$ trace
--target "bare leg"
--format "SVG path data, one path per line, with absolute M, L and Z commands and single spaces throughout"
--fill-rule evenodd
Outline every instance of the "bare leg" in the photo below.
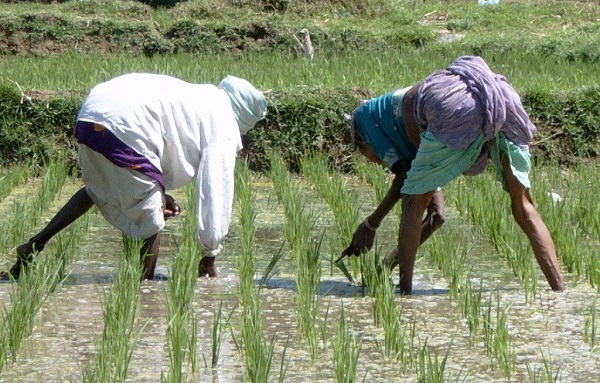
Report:
M 561 274 L 554 243 L 550 233 L 534 205 L 530 193 L 516 178 L 512 173 L 509 162 L 508 157 L 503 157 L 502 161 L 503 169 L 503 173 L 507 183 L 512 203 L 512 212 L 515 220 L 523 231 L 527 236 L 531 244 L 538 264 L 549 284 L 554 291 L 562 291 L 566 288 Z
M 438 229 L 444 224 L 446 220 L 444 196 L 442 191 L 437 191 L 433 193 L 432 199 L 427 208 L 427 214 L 422 222 L 421 229 L 420 244 L 422 244 Z M 387 254 L 384 260 L 384 263 L 391 272 L 399 263 L 398 258 L 398 248 L 395 248 Z
M 156 265 L 159 253 L 160 242 L 161 236 L 160 232 L 150 237 L 145 239 L 142 247 L 140 251 L 140 256 L 143 263 L 143 271 L 142 280 L 147 279 L 152 280 L 154 277 Z
M 32 259 L 33 253 L 42 251 L 48 241 L 63 229 L 72 223 L 88 211 L 94 205 L 85 188 L 80 188 L 71 198 L 42 230 L 27 242 L 17 247 L 17 261 L 11 269 L 9 273 L 17 280 L 22 270 Z M 9 279 L 9 274 L 4 272 L 0 274 L 0 279 Z

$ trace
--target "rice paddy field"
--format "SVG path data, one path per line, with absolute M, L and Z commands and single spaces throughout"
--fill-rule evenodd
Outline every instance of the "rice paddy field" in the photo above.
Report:
M 83 184 L 74 174 L 74 146 L 68 146 L 74 115 L 62 115 L 95 84 L 128 72 L 162 73 L 197 83 L 217 83 L 229 73 L 248 79 L 267 94 L 274 111 L 270 124 L 303 134 L 305 115 L 292 115 L 282 122 L 276 108 L 294 97 L 319 97 L 319 90 L 351 90 L 359 96 L 379 94 L 413 84 L 462 55 L 481 54 L 493 70 L 506 76 L 521 95 L 538 128 L 532 151 L 537 162 L 531 174 L 533 199 L 554 239 L 567 291 L 552 293 L 538 267 L 529 243 L 512 218 L 509 198 L 495 179 L 493 169 L 477 177 L 459 177 L 444 188 L 448 222 L 419 249 L 411 296 L 397 293 L 398 274 L 383 269 L 381 259 L 396 246 L 400 213 L 399 206 L 381 223 L 374 248 L 365 255 L 336 261 L 350 242 L 355 228 L 380 202 L 393 179 L 384 169 L 355 158 L 352 175 L 332 169 L 325 154 L 300 157 L 298 169 L 291 169 L 278 149 L 268 153 L 268 171 L 256 173 L 241 158 L 236 167 L 236 194 L 231 227 L 218 260 L 218 278 L 197 278 L 199 251 L 195 239 L 194 190 L 188 187 L 171 192 L 184 209 L 182 215 L 166 222 L 155 280 L 140 282 L 139 242 L 121 236 L 94 208 L 50 242 L 18 282 L 0 281 L 0 383 L 64 382 L 141 383 L 389 382 L 410 383 L 465 382 L 597 383 L 600 379 L 600 215 L 597 111 L 600 8 L 598 0 L 502 0 L 499 6 L 479 6 L 475 0 L 282 1 L 176 0 L 152 1 L 74 0 L 66 1 L 0 2 L 0 87 L 18 91 L 17 102 L 0 104 L 0 270 L 8 270 L 16 259 L 16 247 L 38 232 Z M 313 36 L 314 58 L 309 61 L 293 36 L 306 26 Z M 328 113 L 335 105 L 316 109 L 306 100 L 298 100 L 298 110 L 323 116 L 322 121 L 343 125 Z M 41 130 L 64 138 L 32 142 Z M 295 145 L 295 135 L 272 140 L 281 147 Z
M 184 209 L 183 215 L 166 223 L 156 280 L 141 282 L 137 242 L 125 239 L 93 209 L 48 244 L 27 274 L 18 283 L 0 282 L 1 321 L 0 370 L 1 382 L 356 382 L 596 382 L 600 375 L 598 287 L 600 283 L 599 202 L 593 186 L 600 184 L 600 169 L 591 163 L 571 169 L 542 165 L 535 168 L 532 177 L 534 199 L 555 240 L 568 289 L 563 293 L 553 293 L 540 273 L 527 240 L 511 218 L 509 199 L 491 172 L 474 178 L 460 177 L 445 188 L 449 222 L 419 249 L 413 296 L 400 296 L 396 291 L 397 274 L 390 275 L 380 267 L 380 259 L 395 246 L 399 211 L 390 213 L 378 231 L 376 247 L 363 257 L 334 262 L 348 243 L 356 226 L 376 205 L 392 178 L 381 168 L 357 160 L 357 175 L 349 176 L 333 172 L 320 155 L 304 158 L 300 175 L 289 172 L 280 156 L 272 155 L 270 174 L 254 174 L 241 161 L 236 168 L 236 198 L 232 225 L 218 261 L 219 278 L 196 278 L 199 256 L 194 238 L 193 189 L 185 188 L 174 193 Z M 4 168 L 0 180 L 0 212 L 4 218 L 0 232 L 1 265 L 5 271 L 15 259 L 14 247 L 33 235 L 81 185 L 59 162 L 50 164 L 42 177 L 32 177 L 24 167 Z

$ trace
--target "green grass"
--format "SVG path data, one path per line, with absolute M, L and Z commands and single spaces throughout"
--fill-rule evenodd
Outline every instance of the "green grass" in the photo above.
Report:
M 293 89 L 299 87 L 347 88 L 360 87 L 379 93 L 406 86 L 417 82 L 435 70 L 446 67 L 460 55 L 473 54 L 461 49 L 428 50 L 422 51 L 409 48 L 391 52 L 381 52 L 375 55 L 367 52 L 354 51 L 317 57 L 312 65 L 295 57 L 285 56 L 275 53 L 250 53 L 240 56 L 189 54 L 180 54 L 150 58 L 127 55 L 75 54 L 45 57 L 6 56 L 0 63 L 0 83 L 12 86 L 11 80 L 17 83 L 26 91 L 35 90 L 68 90 L 86 93 L 94 84 L 128 72 L 146 72 L 168 74 L 191 82 L 206 83 L 217 83 L 229 73 L 248 79 L 262 89 Z M 600 84 L 600 74 L 595 63 L 571 62 L 564 60 L 549 60 L 543 56 L 520 52 L 495 55 L 483 54 L 492 69 L 506 76 L 518 91 L 531 89 L 556 90 L 571 90 Z
M 73 0 L 57 4 L 40 4 L 32 2 L 0 3 L 0 14 L 8 20 L 25 15 L 54 15 L 56 19 L 40 21 L 47 28 L 39 31 L 39 39 L 49 38 L 55 47 L 63 41 L 74 41 L 83 46 L 87 37 L 99 45 L 112 39 L 81 35 L 81 31 L 64 29 L 58 18 L 106 23 L 104 33 L 113 34 L 112 40 L 121 41 L 123 33 L 143 33 L 119 27 L 119 23 L 146 22 L 154 17 L 154 22 L 147 25 L 153 38 L 166 40 L 165 35 L 177 23 L 195 22 L 201 38 L 208 38 L 202 34 L 218 33 L 216 51 L 177 53 L 144 57 L 127 53 L 145 42 L 149 36 L 131 37 L 132 43 L 113 50 L 116 54 L 68 52 L 74 44 L 66 44 L 66 50 L 45 55 L 43 47 L 36 55 L 4 55 L 0 63 L 0 83 L 17 82 L 26 90 L 38 89 L 87 91 L 94 84 L 125 72 L 142 71 L 170 74 L 194 82 L 218 82 L 224 75 L 232 73 L 250 79 L 264 89 L 288 89 L 300 86 L 331 87 L 361 87 L 381 92 L 413 83 L 435 70 L 446 66 L 460 54 L 481 54 L 497 72 L 505 74 L 518 90 L 529 89 L 564 90 L 600 84 L 600 74 L 597 68 L 600 9 L 596 0 L 576 1 L 547 0 L 542 3 L 526 0 L 504 0 L 498 7 L 479 7 L 474 0 L 429 1 L 405 0 L 327 2 L 323 1 L 241 1 L 237 7 L 226 0 L 207 0 L 183 1 L 172 8 L 153 8 L 135 1 Z M 316 55 L 312 65 L 304 60 L 292 34 L 307 26 L 312 32 Z M 464 37 L 452 43 L 436 43 L 441 31 L 459 34 Z M 19 31 L 35 30 L 35 21 L 25 18 L 15 27 Z M 272 12 L 274 3 L 287 5 L 284 12 Z M 379 40 L 387 42 L 387 47 L 372 49 Z M 207 45 L 206 41 L 189 41 L 190 45 Z M 87 52 L 100 48 L 86 45 Z M 12 36 L 7 32 L 6 41 Z

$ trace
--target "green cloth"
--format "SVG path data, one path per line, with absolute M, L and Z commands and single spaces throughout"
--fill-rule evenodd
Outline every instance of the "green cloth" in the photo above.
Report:
M 510 163 L 512 173 L 523 186 L 527 189 L 531 188 L 530 179 L 529 181 L 528 175 L 531 169 L 531 156 L 528 149 L 524 150 L 519 147 L 507 139 L 501 131 L 495 138 L 495 140 L 491 150 L 491 157 L 496 169 L 496 178 L 502 185 L 504 190 L 508 192 L 508 186 L 502 170 L 501 152 L 507 155 Z
M 480 154 L 483 144 L 483 133 L 474 142 L 464 149 L 455 149 L 449 148 L 431 134 L 426 131 L 421 134 L 421 141 L 419 147 L 401 191 L 405 194 L 423 194 L 434 190 L 438 187 L 442 187 L 471 167 Z M 503 175 L 501 157 L 502 152 L 508 156 L 511 166 L 512 172 L 522 185 L 527 188 L 531 186 L 528 177 L 531 167 L 530 154 L 528 150 L 523 150 L 507 139 L 501 131 L 495 138 L 491 150 L 491 158 L 496 168 L 497 179 L 501 182 L 504 190 L 508 190 L 506 181 Z

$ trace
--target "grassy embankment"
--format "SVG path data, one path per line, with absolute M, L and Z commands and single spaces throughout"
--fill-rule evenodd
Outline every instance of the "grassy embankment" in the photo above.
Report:
M 0 5 L 0 74 L 0 101 L 3 128 L 0 138 L 3 165 L 32 160 L 38 165 L 66 148 L 68 158 L 73 159 L 72 123 L 85 92 L 96 83 L 126 72 L 143 71 L 170 74 L 190 81 L 215 83 L 229 73 L 247 78 L 262 89 L 273 89 L 268 95 L 271 107 L 268 119 L 249 135 L 248 151 L 252 168 L 260 169 L 269 164 L 266 154 L 273 148 L 281 149 L 294 170 L 299 170 L 298 156 L 310 150 L 328 151 L 335 167 L 347 170 L 352 167 L 343 139 L 345 124 L 341 114 L 354 108 L 356 100 L 414 83 L 436 69 L 446 66 L 459 55 L 478 54 L 485 58 L 495 71 L 506 75 L 520 93 L 539 130 L 533 150 L 538 157 L 559 157 L 563 163 L 571 163 L 582 156 L 597 156 L 598 149 L 600 73 L 597 69 L 600 53 L 598 45 L 600 10 L 597 1 L 547 1 L 542 8 L 539 3 L 521 0 L 505 1 L 497 7 L 480 7 L 475 1 L 293 2 L 279 1 L 243 2 L 238 7 L 222 0 L 181 2 L 170 8 L 155 8 L 136 2 L 92 1 L 71 1 L 55 4 L 20 3 Z M 294 36 L 304 26 L 310 30 L 315 53 L 313 62 L 308 62 Z

